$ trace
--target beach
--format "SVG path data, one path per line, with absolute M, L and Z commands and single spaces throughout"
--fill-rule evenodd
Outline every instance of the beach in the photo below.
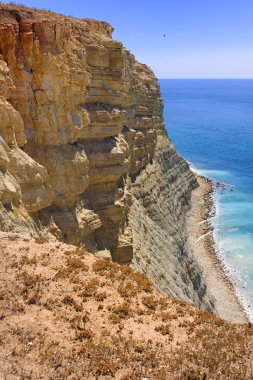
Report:
M 220 317 L 231 322 L 238 323 L 243 323 L 248 322 L 248 318 L 240 300 L 237 295 L 235 285 L 224 264 L 218 254 L 216 247 L 216 243 L 214 235 L 214 228 L 212 223 L 212 219 L 215 214 L 215 207 L 213 199 L 214 183 L 209 179 L 195 173 L 200 186 L 192 192 L 191 207 L 187 220 L 188 227 L 189 245 L 194 257 L 202 269 L 202 275 L 207 285 L 207 295 L 214 299 L 215 311 Z

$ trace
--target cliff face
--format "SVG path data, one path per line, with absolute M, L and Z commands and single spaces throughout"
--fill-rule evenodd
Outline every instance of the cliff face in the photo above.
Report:
M 212 298 L 207 296 L 207 289 L 201 277 L 201 270 L 189 248 L 186 227 L 186 215 L 189 209 L 192 189 L 196 188 L 196 181 L 185 160 L 178 155 L 171 143 L 162 137 L 158 137 L 153 164 L 146 167 L 136 180 L 133 186 L 133 202 L 130 212 L 130 219 L 133 233 L 134 263 L 136 268 L 145 272 L 159 290 L 165 294 L 169 294 L 177 298 L 192 301 L 199 307 L 203 307 L 213 310 Z
M 129 263 L 132 259 L 135 266 L 146 272 L 160 290 L 211 308 L 211 304 L 205 300 L 205 287 L 201 282 L 199 268 L 194 264 L 186 246 L 185 215 L 189 208 L 191 191 L 198 185 L 187 164 L 177 153 L 170 142 L 165 136 L 162 112 L 163 107 L 157 80 L 151 70 L 145 65 L 140 64 L 120 43 L 111 38 L 112 29 L 109 24 L 86 19 L 77 19 L 26 8 L 0 5 L 0 168 L 0 228 L 5 231 L 28 232 L 33 235 L 54 239 L 77 245 L 82 245 L 92 251 L 107 249 L 111 251 L 113 259 L 122 263 Z

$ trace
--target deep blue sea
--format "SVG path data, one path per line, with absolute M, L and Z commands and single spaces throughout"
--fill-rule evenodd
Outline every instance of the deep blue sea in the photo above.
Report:
M 161 90 L 164 101 L 164 112 L 166 128 L 172 141 L 181 155 L 203 174 L 213 179 L 226 184 L 232 185 L 233 190 L 217 191 L 214 196 L 217 212 L 214 221 L 216 242 L 218 246 L 219 253 L 223 258 L 228 269 L 236 281 L 238 293 L 243 299 L 244 306 L 253 320 L 253 80 L 196 80 L 160 80 Z

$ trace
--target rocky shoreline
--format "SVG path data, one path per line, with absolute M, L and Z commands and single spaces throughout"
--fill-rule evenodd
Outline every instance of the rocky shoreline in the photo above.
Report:
M 195 173 L 200 186 L 192 192 L 192 205 L 188 218 L 189 240 L 189 244 L 195 258 L 203 271 L 202 274 L 207 285 L 207 296 L 214 300 L 214 310 L 220 317 L 232 322 L 241 323 L 247 322 L 248 318 L 239 298 L 236 293 L 235 285 L 230 275 L 228 274 L 224 264 L 218 254 L 216 247 L 214 235 L 214 227 L 211 219 L 215 216 L 216 211 L 213 198 L 213 194 L 216 188 L 221 186 L 210 179 Z

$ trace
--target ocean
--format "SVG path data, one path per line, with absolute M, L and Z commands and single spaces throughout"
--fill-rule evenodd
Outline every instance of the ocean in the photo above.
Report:
M 214 228 L 214 234 L 218 253 L 222 258 L 226 268 L 235 280 L 237 292 L 252 322 L 253 320 L 253 80 L 218 80 L 208 79 L 204 80 L 190 79 L 174 80 L 164 79 L 159 81 L 164 102 L 164 114 L 167 131 L 173 143 L 181 155 L 198 171 L 212 179 L 230 185 L 224 190 L 215 191 L 214 196 L 216 215 L 213 220 Z

